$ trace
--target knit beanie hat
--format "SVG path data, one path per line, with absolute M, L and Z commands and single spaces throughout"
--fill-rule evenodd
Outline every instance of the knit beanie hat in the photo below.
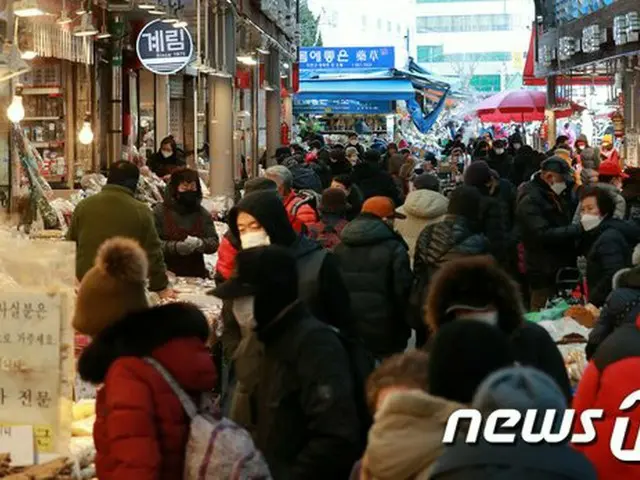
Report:
M 149 308 L 145 290 L 148 273 L 148 261 L 144 251 L 135 240 L 121 237 L 115 237 L 104 242 L 99 249 L 93 266 L 82 279 L 77 295 L 73 326 L 76 331 L 94 337 L 108 327 L 116 323 L 131 313 Z
M 334 214 L 345 214 L 348 208 L 347 196 L 344 190 L 339 188 L 330 188 L 323 191 L 321 202 L 321 210 L 323 213 Z
M 429 392 L 433 395 L 463 404 L 470 404 L 479 385 L 492 373 L 502 368 L 513 365 L 514 361 L 507 336 L 497 328 L 480 321 L 472 320 L 457 320 L 443 326 L 436 333 L 430 353 L 428 372 Z

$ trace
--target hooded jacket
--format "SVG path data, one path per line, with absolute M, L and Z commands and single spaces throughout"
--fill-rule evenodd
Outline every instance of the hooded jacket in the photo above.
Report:
M 506 149 L 503 154 L 499 155 L 494 151 L 496 150 L 491 150 L 487 159 L 487 162 L 490 168 L 498 173 L 499 177 L 503 179 L 509 179 L 512 174 L 514 160 L 513 159 Z
M 417 240 L 421 232 L 426 226 L 443 220 L 448 208 L 448 199 L 440 193 L 427 190 L 417 190 L 409 193 L 403 205 L 396 210 L 407 217 L 406 219 L 396 219 L 395 224 L 396 229 L 408 245 L 409 249 L 410 258 L 413 259 L 415 253 Z
M 515 186 L 519 186 L 523 183 L 529 181 L 535 172 L 539 171 L 541 161 L 544 157 L 544 155 L 537 152 L 527 145 L 523 145 L 515 155 L 511 177 L 511 181 Z
M 575 266 L 577 252 L 576 244 L 581 230 L 580 226 L 572 223 L 573 216 L 575 211 L 575 205 L 570 197 L 571 192 L 566 192 L 561 196 L 556 195 L 537 173 L 532 180 L 521 188 L 519 192 L 520 198 L 516 208 L 516 221 L 525 248 L 527 272 L 532 289 L 547 288 L 555 284 L 556 274 L 561 268 Z
M 204 316 L 196 307 L 186 304 L 171 304 L 131 314 L 101 332 L 83 352 L 78 364 L 79 375 L 86 381 L 103 385 L 98 392 L 96 403 L 96 420 L 93 433 L 96 449 L 96 468 L 98 478 L 106 480 L 138 479 L 143 480 L 174 480 L 182 477 L 190 422 L 180 402 L 167 383 L 154 368 L 142 359 L 147 356 L 152 357 L 166 368 L 186 392 L 195 396 L 211 391 L 215 384 L 216 372 L 206 344 L 210 333 L 208 324 Z
M 273 192 L 259 191 L 245 196 L 229 213 L 229 227 L 234 237 L 240 238 L 237 223 L 237 218 L 240 211 L 250 214 L 260 223 L 268 235 L 271 243 L 290 248 L 298 263 L 300 282 L 300 296 L 306 301 L 315 317 L 345 332 L 349 331 L 352 322 L 349 296 L 334 256 L 323 250 L 319 244 L 295 233 L 280 199 Z
M 428 480 L 431 467 L 445 449 L 442 440 L 447 421 L 451 413 L 465 406 L 416 390 L 394 392 L 389 395 L 376 413 L 374 423 L 369 432 L 369 438 L 363 464 L 371 480 L 396 480 L 401 479 Z
M 627 208 L 625 199 L 620 190 L 615 185 L 604 183 L 595 183 L 594 187 L 605 191 L 615 200 L 615 205 L 614 218 L 624 220 L 626 217 Z M 581 202 L 577 208 L 573 220 L 574 223 L 579 223 L 581 218 Z
M 407 246 L 400 236 L 378 217 L 371 214 L 362 214 L 343 229 L 342 236 L 342 243 L 336 247 L 335 254 L 339 261 L 345 284 L 350 295 L 357 332 L 371 352 L 380 357 L 404 351 L 411 331 L 404 321 L 412 279 Z
M 625 181 L 622 194 L 625 199 L 627 207 L 626 218 L 640 223 L 640 169 L 636 168 L 628 170 L 630 178 Z
M 640 267 L 637 266 L 630 269 L 626 269 L 617 273 L 614 277 L 613 284 L 613 289 L 606 301 L 600 312 L 600 316 L 596 324 L 590 333 L 586 349 L 586 354 L 588 361 L 592 358 L 600 344 L 612 333 L 621 326 L 627 324 L 633 324 L 636 318 L 640 313 Z
M 169 157 L 165 158 L 159 150 L 151 156 L 148 162 L 148 165 L 152 172 L 161 178 L 171 174 L 177 168 L 186 166 L 186 162 L 178 156 L 178 148 L 173 136 L 168 136 L 162 140 L 161 145 L 167 143 L 171 144 L 173 154 Z
M 380 168 L 379 165 L 369 162 L 363 162 L 355 166 L 352 175 L 353 182 L 359 187 L 365 200 L 375 196 L 384 196 L 392 199 L 396 207 L 400 206 L 403 203 L 398 189 L 391 175 Z

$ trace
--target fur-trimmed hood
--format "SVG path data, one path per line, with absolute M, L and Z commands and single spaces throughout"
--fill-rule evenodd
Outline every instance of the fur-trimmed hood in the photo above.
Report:
M 78 362 L 78 371 L 83 380 L 96 384 L 103 383 L 112 364 L 121 357 L 152 357 L 159 361 L 176 379 L 185 389 L 197 391 L 211 382 L 212 375 L 215 380 L 215 371 L 206 344 L 210 334 L 210 328 L 204 315 L 196 306 L 186 303 L 175 303 L 144 310 L 130 314 L 101 332 L 83 352 Z
M 509 334 L 516 330 L 524 321 L 524 308 L 521 295 L 517 285 L 504 270 L 500 268 L 491 256 L 473 256 L 447 262 L 438 270 L 429 287 L 425 308 L 425 322 L 432 332 L 437 331 L 440 326 L 447 322 L 454 320 L 454 315 L 446 311 L 453 305 L 467 305 L 477 307 L 491 306 L 498 311 L 498 325 L 502 331 Z

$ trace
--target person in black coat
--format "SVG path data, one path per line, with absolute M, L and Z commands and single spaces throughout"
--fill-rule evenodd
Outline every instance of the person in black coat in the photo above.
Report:
M 148 162 L 148 165 L 152 172 L 156 174 L 159 177 L 168 180 L 172 172 L 178 168 L 187 166 L 184 160 L 179 154 L 177 146 L 173 136 L 166 136 L 161 142 L 159 150 L 151 156 Z
M 493 143 L 493 148 L 490 150 L 489 155 L 486 161 L 491 169 L 498 173 L 499 177 L 503 179 L 509 179 L 512 173 L 513 167 L 513 158 L 507 151 L 507 145 L 505 140 L 499 139 Z
M 489 244 L 485 236 L 477 231 L 481 212 L 481 194 L 474 187 L 462 186 L 455 189 L 450 195 L 447 215 L 443 221 L 427 226 L 420 234 L 417 241 L 414 259 L 414 279 L 410 299 L 409 323 L 416 331 L 416 346 L 421 347 L 427 341 L 427 333 L 423 321 L 424 313 L 423 308 L 428 289 L 433 277 L 443 264 L 456 259 L 476 255 L 484 255 L 489 253 Z
M 524 144 L 517 152 L 514 157 L 513 167 L 511 177 L 511 182 L 517 187 L 523 183 L 531 180 L 531 178 L 540 168 L 541 161 L 545 159 L 544 154 L 534 151 L 532 147 Z
M 622 191 L 622 195 L 626 202 L 626 219 L 632 220 L 640 224 L 640 168 L 630 168 L 625 171 L 630 176 L 624 181 L 624 185 Z
M 632 265 L 632 253 L 634 248 L 640 241 L 640 227 L 628 222 L 613 218 L 615 210 L 615 202 L 611 196 L 606 190 L 596 187 L 591 187 L 584 190 L 581 195 L 581 222 L 584 232 L 581 241 L 582 247 L 587 259 L 587 274 L 588 296 L 589 302 L 598 307 L 602 306 L 612 289 L 612 279 L 617 272 Z
M 331 150 L 330 155 L 329 167 L 331 171 L 332 178 L 338 175 L 346 174 L 350 174 L 353 168 L 351 164 L 347 159 L 346 154 L 344 148 L 335 148 Z
M 298 289 L 299 280 L 297 262 L 287 249 L 276 245 L 245 250 L 238 254 L 236 275 L 215 289 L 212 294 L 231 303 L 239 324 L 255 333 L 264 350 L 258 371 L 257 386 L 252 394 L 255 422 L 254 436 L 257 448 L 263 453 L 274 479 L 323 480 L 329 478 L 347 478 L 351 468 L 361 452 L 360 440 L 361 428 L 356 405 L 356 391 L 349 357 L 338 334 L 330 327 L 313 316 L 299 298 Z
M 316 317 L 346 333 L 352 332 L 352 322 L 349 295 L 342 278 L 335 256 L 325 250 L 316 242 L 296 233 L 292 227 L 283 204 L 275 192 L 268 191 L 258 191 L 247 195 L 229 212 L 229 228 L 240 241 L 243 250 L 259 245 L 272 244 L 288 247 L 298 262 L 300 281 L 300 296 L 305 300 Z
M 381 170 L 380 165 L 380 153 L 374 150 L 368 150 L 364 155 L 363 162 L 354 167 L 352 177 L 353 181 L 360 189 L 365 199 L 377 196 L 384 196 L 392 199 L 396 208 L 402 205 L 402 201 L 397 188 L 392 177 L 388 172 Z
M 342 243 L 336 247 L 335 253 L 339 260 L 345 283 L 349 292 L 358 335 L 363 339 L 365 345 L 376 357 L 380 359 L 405 350 L 410 333 L 410 329 L 405 320 L 407 306 L 412 280 L 408 251 L 408 247 L 400 235 L 393 230 L 393 220 L 400 216 L 395 210 L 392 200 L 386 197 L 372 197 L 364 203 L 361 215 L 346 226 L 342 232 Z
M 613 280 L 613 289 L 600 311 L 600 315 L 596 324 L 590 333 L 587 345 L 585 349 L 587 360 L 591 360 L 600 344 L 619 327 L 626 324 L 634 324 L 640 312 L 640 267 L 636 266 L 629 269 L 625 269 L 616 273 Z
M 363 157 L 365 153 L 365 148 L 359 143 L 358 134 L 355 132 L 351 132 L 348 136 L 348 145 L 357 149 L 359 153 L 360 157 Z
M 539 325 L 525 320 L 523 302 L 517 285 L 512 279 L 490 256 L 472 256 L 451 261 L 441 267 L 430 286 L 425 306 L 425 322 L 433 334 L 437 333 L 441 325 L 454 321 L 483 321 L 497 327 L 509 337 L 515 360 L 522 365 L 536 368 L 546 373 L 555 380 L 568 401 L 572 399 L 571 387 L 562 355 L 548 332 Z
M 542 163 L 541 171 L 529 182 L 521 187 L 519 199 L 516 209 L 516 222 L 525 248 L 527 275 L 531 290 L 531 309 L 538 310 L 545 307 L 546 302 L 555 292 L 556 273 L 562 268 L 575 267 L 578 254 L 576 243 L 582 232 L 582 226 L 571 223 L 576 206 L 572 190 L 568 185 L 572 175 L 567 164 L 562 158 L 553 157 Z

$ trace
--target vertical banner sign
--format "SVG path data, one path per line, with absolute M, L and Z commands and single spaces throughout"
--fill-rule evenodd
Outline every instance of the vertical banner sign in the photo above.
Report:
M 300 70 L 334 70 L 357 69 L 390 69 L 395 67 L 395 52 L 394 47 L 338 47 L 332 48 L 310 47 L 300 48 L 299 57 Z
M 22 291 L 13 293 L 5 291 L 0 293 L 0 426 L 21 425 L 29 425 L 33 427 L 37 450 L 41 453 L 53 453 L 56 443 L 56 436 L 59 422 L 61 370 L 60 355 L 60 339 L 62 311 L 62 300 L 60 296 L 36 292 Z
M 136 44 L 136 50 L 139 60 L 145 68 L 158 75 L 170 75 L 178 72 L 190 63 L 193 53 L 193 42 L 187 27 L 176 27 L 158 20 L 154 20 L 143 27 L 138 36 Z

